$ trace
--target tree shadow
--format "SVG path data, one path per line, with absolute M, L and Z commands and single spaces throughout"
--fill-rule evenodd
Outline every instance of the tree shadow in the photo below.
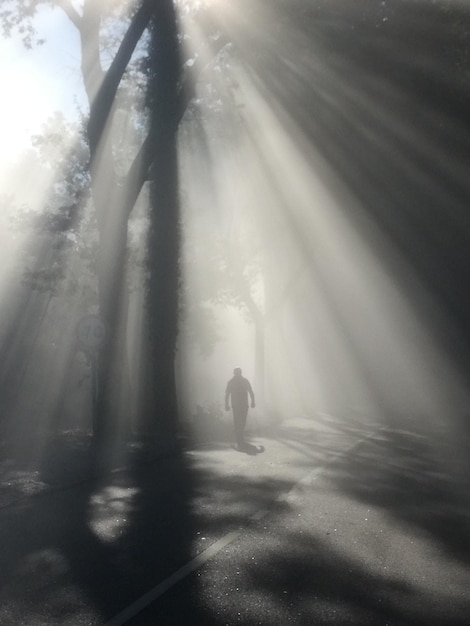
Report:
M 127 455 L 127 465 L 124 469 L 103 473 L 99 458 L 92 458 L 97 449 L 55 444 L 57 448 L 49 447 L 49 459 L 44 461 L 40 471 L 40 480 L 52 488 L 38 497 L 25 499 L 1 510 L 3 535 L 8 540 L 2 558 L 3 566 L 0 575 L 0 597 L 3 604 L 5 625 L 16 624 L 21 619 L 27 623 L 46 618 L 48 624 L 67 624 L 85 614 L 90 615 L 90 623 L 105 623 L 188 563 L 222 535 L 244 526 L 251 515 L 261 506 L 269 506 L 279 493 L 290 486 L 291 482 L 252 477 L 221 475 L 216 468 L 209 470 L 184 453 L 178 452 L 164 458 L 152 459 L 151 450 L 139 450 Z M 193 583 L 192 594 L 183 601 L 184 609 L 196 623 L 203 623 L 196 591 L 197 584 Z M 90 475 L 90 467 L 96 468 L 96 473 Z
M 453 607 L 454 611 L 450 616 L 446 603 L 440 598 L 424 592 L 411 582 L 385 572 L 378 573 L 316 535 L 314 531 L 309 535 L 285 530 L 281 548 L 275 546 L 254 564 L 246 563 L 243 572 L 247 577 L 246 587 L 253 585 L 258 595 L 270 597 L 270 624 L 283 624 L 289 619 L 297 624 L 364 625 L 387 624 L 394 626 L 414 625 L 419 626 L 437 626 L 443 623 L 464 626 L 469 603 L 462 602 Z M 256 624 L 256 611 L 248 612 L 247 624 Z
M 415 625 L 465 624 L 458 616 L 465 608 L 465 601 L 457 602 L 449 619 L 444 619 L 445 598 L 431 598 L 409 578 L 378 571 L 327 538 L 321 525 L 301 526 L 292 504 L 277 497 L 291 489 L 294 480 L 258 473 L 254 464 L 249 473 L 226 466 L 223 449 L 207 462 L 205 455 L 177 454 L 155 461 L 147 449 L 128 456 L 128 470 L 95 477 L 71 488 L 63 488 L 2 511 L 2 527 L 6 541 L 0 582 L 6 611 L 5 624 L 15 624 L 20 615 L 39 620 L 47 607 L 49 624 L 69 624 L 86 610 L 98 624 L 110 619 L 204 551 L 220 537 L 231 532 L 242 533 L 238 549 L 203 567 L 201 576 L 189 575 L 129 622 L 133 624 L 168 623 L 226 624 L 234 610 L 230 602 L 232 580 L 221 575 L 225 558 L 234 558 L 244 582 L 237 582 L 243 602 L 243 624 L 258 624 L 260 606 L 268 606 L 272 612 L 263 613 L 269 624 L 284 624 L 289 618 L 299 624 L 411 624 Z M 435 448 L 423 435 L 400 431 L 392 432 L 381 431 L 380 437 L 366 442 L 330 464 L 326 482 L 336 491 L 378 509 L 435 539 L 453 558 L 468 565 L 470 554 L 464 542 L 468 534 L 468 499 L 464 502 L 459 486 L 435 463 Z M 57 452 L 54 462 L 45 463 L 42 478 L 51 482 L 60 457 Z M 274 511 L 271 519 L 257 525 L 255 514 L 262 509 Z M 79 466 L 79 462 L 62 450 L 59 463 Z M 256 546 L 256 563 L 252 563 L 253 547 L 243 548 L 250 535 Z M 219 590 L 216 599 L 210 594 L 212 576 Z M 312 468 L 319 465 L 307 457 L 305 467 Z M 318 459 L 325 442 L 316 441 Z M 321 491 L 304 494 L 316 500 Z M 294 431 L 291 436 L 301 438 L 301 433 Z M 296 462 L 303 468 L 301 454 Z
M 452 456 L 456 455 L 456 449 L 442 450 L 443 443 L 413 432 L 412 431 L 382 431 L 380 439 L 367 441 L 333 464 L 329 473 L 334 486 L 360 501 L 382 509 L 396 519 L 422 531 L 434 540 L 454 559 L 466 564 L 470 564 L 470 551 L 467 539 L 470 533 L 470 484 L 467 471 L 455 472 Z
M 97 624 L 108 620 L 190 559 L 193 536 L 189 503 L 194 482 L 182 455 L 176 454 L 172 457 L 155 462 L 138 460 L 123 471 L 86 477 L 78 484 L 53 490 L 36 498 L 29 499 L 2 510 L 2 526 L 9 543 L 4 552 L 1 579 L 2 603 L 5 607 L 5 624 L 17 624 L 21 617 L 31 623 L 42 615 L 52 624 L 73 623 L 74 616 L 86 611 Z M 44 478 L 51 477 L 49 464 Z M 87 469 L 82 472 L 89 472 L 89 458 L 86 458 Z M 61 484 L 60 478 L 54 484 Z
M 310 499 L 311 509 L 297 509 L 294 502 L 276 499 L 279 493 L 289 491 L 290 481 L 247 478 L 240 475 L 220 475 L 215 468 L 193 467 L 198 478 L 192 504 L 195 539 L 193 549 L 199 553 L 222 532 L 240 532 L 233 549 L 224 550 L 192 576 L 188 576 L 154 605 L 146 609 L 128 623 L 135 626 L 158 623 L 164 626 L 193 623 L 192 612 L 195 606 L 201 623 L 215 626 L 235 622 L 250 626 L 261 623 L 275 626 L 288 623 L 342 625 L 439 626 L 444 623 L 450 626 L 463 626 L 467 623 L 469 599 L 458 595 L 450 601 L 445 584 L 438 593 L 432 586 L 421 585 L 421 573 L 414 578 L 406 574 L 407 567 L 416 567 L 406 555 L 393 555 L 394 567 L 377 557 L 373 534 L 364 538 L 364 551 L 351 547 L 358 535 L 347 534 L 348 518 L 343 513 L 343 503 L 337 510 L 342 537 L 340 541 L 333 531 L 334 514 L 321 500 L 325 497 L 338 500 L 334 489 L 315 487 L 301 496 Z M 329 479 L 337 490 L 340 476 L 363 486 L 345 459 Z M 426 463 L 422 447 L 408 444 L 410 473 L 416 472 L 416 467 Z M 364 497 L 365 503 L 384 508 L 388 497 L 380 497 L 380 485 L 372 485 L 369 492 L 378 494 L 375 500 Z M 257 523 L 253 511 L 269 508 L 274 515 Z M 408 493 L 409 484 L 389 497 L 395 502 Z M 363 470 L 364 478 L 378 460 L 375 456 Z M 403 438 L 398 437 L 397 452 L 399 459 L 403 454 Z M 389 503 L 385 511 L 393 515 L 395 510 Z M 418 521 L 407 516 L 405 522 L 414 525 Z M 347 496 L 358 497 L 347 485 Z M 404 509 L 411 506 L 412 498 L 409 494 Z M 426 532 L 435 532 L 431 524 L 426 526 Z M 412 463 L 415 451 L 421 459 Z M 320 515 L 332 516 L 321 522 Z M 209 501 L 218 504 L 209 510 Z M 449 537 L 453 527 L 449 517 Z

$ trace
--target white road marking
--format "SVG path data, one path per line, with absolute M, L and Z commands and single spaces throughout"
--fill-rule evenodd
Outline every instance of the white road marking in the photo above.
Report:
M 105 626 L 122 626 L 129 620 L 137 615 L 165 593 L 172 587 L 196 570 L 240 536 L 242 530 L 233 531 L 225 535 L 196 557 L 184 565 L 175 572 L 103 625 Z M 333 459 L 321 466 L 315 468 L 295 483 L 288 492 L 282 493 L 273 501 L 278 503 L 287 502 L 298 495 L 301 490 L 302 486 L 308 486 L 338 460 L 344 457 L 364 442 L 374 438 L 386 429 L 382 428 L 360 439 L 352 446 L 345 451 L 337 454 Z M 250 516 L 250 520 L 258 521 L 262 519 L 269 513 L 271 509 L 261 509 Z
M 234 541 L 240 534 L 242 530 L 231 532 L 227 534 L 196 557 L 184 565 L 170 576 L 164 580 L 155 587 L 110 620 L 103 626 L 121 626 L 129 620 L 137 615 L 144 609 L 161 596 L 172 587 L 197 569 L 214 556 L 221 550 Z
M 315 468 L 309 472 L 292 486 L 289 491 L 280 494 L 275 500 L 275 502 L 282 503 L 287 503 L 291 501 L 296 497 L 302 494 L 302 487 L 309 487 L 314 481 L 331 467 L 339 460 L 343 458 L 359 447 L 363 443 L 372 439 L 376 439 L 386 428 L 380 428 L 380 429 L 369 434 L 360 439 L 352 446 L 346 450 L 335 454 L 333 458 L 321 466 Z M 251 519 L 256 519 L 254 515 Z
M 253 520 L 258 521 L 265 517 L 269 512 L 269 509 L 260 509 L 251 516 L 250 519 Z

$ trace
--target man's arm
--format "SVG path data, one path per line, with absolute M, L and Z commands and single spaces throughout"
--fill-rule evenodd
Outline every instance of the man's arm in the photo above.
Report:
M 248 385 L 248 392 L 250 396 L 251 400 L 251 407 L 254 408 L 255 408 L 255 398 L 253 390 L 251 385 L 249 381 L 247 381 Z

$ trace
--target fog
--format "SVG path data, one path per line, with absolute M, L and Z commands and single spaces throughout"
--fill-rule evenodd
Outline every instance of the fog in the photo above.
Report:
M 457 441 L 465 430 L 469 404 L 467 375 L 468 322 L 468 117 L 463 104 L 469 96 L 468 68 L 458 64 L 463 35 L 451 27 L 459 22 L 458 4 L 446 27 L 439 26 L 438 9 L 403 2 L 400 9 L 387 13 L 388 3 L 361 2 L 367 11 L 334 2 L 300 18 L 277 2 L 271 10 L 261 3 L 250 17 L 229 3 L 219 2 L 214 19 L 231 39 L 213 57 L 209 46 L 206 67 L 199 77 L 194 97 L 180 125 L 178 140 L 182 238 L 179 337 L 175 362 L 181 425 L 196 428 L 201 411 L 214 420 L 223 420 L 223 391 L 237 365 L 253 384 L 258 401 L 254 416 L 258 429 L 266 429 L 286 419 L 341 415 L 404 428 L 431 430 Z M 84 315 L 99 314 L 95 268 L 96 226 L 91 197 L 81 194 L 78 215 L 69 215 L 69 230 L 41 227 L 40 215 L 62 215 L 71 188 L 60 188 L 70 169 L 70 158 L 80 160 L 73 127 L 70 141 L 51 137 L 28 151 L 2 179 L 1 247 L 3 261 L 0 274 L 2 371 L 5 436 L 39 434 L 36 442 L 56 430 L 91 432 L 91 356 L 77 340 L 77 326 Z M 127 276 L 129 302 L 122 302 L 131 396 L 125 409 L 132 413 L 139 404 L 144 299 L 145 243 L 149 195 L 144 187 L 129 222 Z M 124 165 L 127 151 L 137 144 L 139 128 L 122 111 L 105 135 Z M 107 195 L 110 206 L 117 204 L 121 189 L 110 189 L 106 161 L 94 163 L 102 187 L 95 193 Z M 205 33 L 184 18 L 189 54 Z
M 256 32 L 241 11 L 227 14 L 238 50 L 249 50 L 251 66 L 243 66 L 235 59 L 229 60 L 229 77 L 223 76 L 234 93 L 237 111 L 213 116 L 226 130 L 224 139 L 217 141 L 209 118 L 202 131 L 207 154 L 204 164 L 195 139 L 182 149 L 189 224 L 206 219 L 205 247 L 216 248 L 221 237 L 225 242 L 226 262 L 231 265 L 241 315 L 219 318 L 226 337 L 246 349 L 243 353 L 224 340 L 203 368 L 205 375 L 212 367 L 220 374 L 209 388 L 222 390 L 232 364 L 240 364 L 264 391 L 265 403 L 259 417 L 265 420 L 303 415 L 312 418 L 320 412 L 358 415 L 402 427 L 461 432 L 468 399 L 465 363 L 456 358 L 464 340 L 462 323 L 467 315 L 462 281 L 469 271 L 458 231 L 468 229 L 463 206 L 469 190 L 461 159 L 468 151 L 468 142 L 462 138 L 469 121 L 458 112 L 468 87 L 455 66 L 445 81 L 455 81 L 453 95 L 436 102 L 435 84 L 449 62 L 441 48 L 435 53 L 421 40 L 420 56 L 413 53 L 413 43 L 399 36 L 402 27 L 418 34 L 431 27 L 433 16 L 410 6 L 390 15 L 357 16 L 351 8 L 352 23 L 328 24 L 329 13 L 302 26 L 279 15 L 275 34 L 268 28 L 277 21 L 275 15 L 263 15 L 268 27 Z M 260 315 L 264 344 L 264 372 L 256 371 L 256 315 L 243 289 L 247 284 Z M 183 366 L 198 373 L 190 397 L 211 397 L 201 390 L 201 363 L 188 360 Z M 203 187 L 203 165 L 210 171 L 211 192 Z M 187 282 L 201 280 L 188 267 Z M 413 85 L 406 74 L 421 78 Z M 251 330 L 244 322 L 245 313 L 251 321 Z

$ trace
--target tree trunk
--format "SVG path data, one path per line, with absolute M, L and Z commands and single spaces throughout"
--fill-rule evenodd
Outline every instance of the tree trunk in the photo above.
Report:
M 149 104 L 151 112 L 150 134 L 157 141 L 154 159 L 150 174 L 150 224 L 148 236 L 148 269 L 146 313 L 146 360 L 142 423 L 144 428 L 157 436 L 164 447 L 173 446 L 176 440 L 177 422 L 177 403 L 175 373 L 175 356 L 178 327 L 179 270 L 180 236 L 178 185 L 177 134 L 175 119 L 177 109 L 179 73 L 181 68 L 175 11 L 172 0 L 161 0 L 152 23 L 151 74 L 149 85 Z
M 112 116 L 112 108 L 120 81 L 137 43 L 149 19 L 148 2 L 144 1 L 136 13 L 116 55 L 108 71 L 104 72 L 101 66 L 99 44 L 102 7 L 93 0 L 85 0 L 81 19 L 74 18 L 72 7 L 67 12 L 80 31 L 82 62 L 82 73 L 90 107 L 90 115 L 87 127 L 87 135 L 90 151 L 90 170 L 92 191 L 99 231 L 98 286 L 100 315 L 106 326 L 105 344 L 100 348 L 96 361 L 96 396 L 93 408 L 93 433 L 98 442 L 102 442 L 117 434 L 125 414 L 125 402 L 127 391 L 123 369 L 126 363 L 126 330 L 127 312 L 126 308 L 127 222 L 138 194 L 119 184 L 114 167 L 112 144 L 107 132 Z
M 142 416 L 137 420 L 141 427 L 174 436 L 176 420 L 176 399 L 174 363 L 177 330 L 179 231 L 176 131 L 181 114 L 181 98 L 178 93 L 181 67 L 176 16 L 172 0 L 142 1 L 108 71 L 103 73 L 99 57 L 100 9 L 93 0 L 86 0 L 80 27 L 82 46 L 82 68 L 90 106 L 90 118 L 87 129 L 91 155 L 92 190 L 98 221 L 100 240 L 98 271 L 100 314 L 107 327 L 107 336 L 98 358 L 98 385 L 94 430 L 99 441 L 105 441 L 122 431 L 126 417 L 126 382 L 129 378 L 125 375 L 127 319 L 126 279 L 127 253 L 127 222 L 151 165 L 150 226 L 148 241 L 148 278 L 144 351 L 144 378 L 140 392 Z M 138 41 L 148 24 L 152 38 L 149 54 L 150 72 L 147 104 L 150 112 L 149 134 L 120 188 L 114 171 L 111 142 L 107 136 L 115 95 L 126 66 Z
M 124 421 L 129 417 L 124 413 L 127 402 L 127 377 L 124 369 L 127 362 L 126 345 L 127 323 L 127 307 L 128 303 L 126 278 L 127 260 L 127 217 L 123 207 L 116 205 L 111 215 L 108 207 L 107 211 L 109 218 L 100 220 L 100 246 L 98 268 L 99 300 L 100 315 L 106 326 L 105 340 L 98 353 L 97 370 L 98 384 L 94 425 L 94 435 L 101 441 L 112 439 L 126 428 Z
M 179 217 L 177 193 L 177 171 L 175 137 L 168 139 L 163 158 L 158 160 L 151 185 L 151 222 L 148 238 L 148 263 L 146 339 L 145 343 L 147 360 L 145 383 L 145 404 L 143 418 L 144 428 L 164 439 L 173 439 L 176 433 L 177 417 L 177 404 L 174 362 L 178 327 L 179 255 Z
M 263 320 L 259 319 L 255 323 L 255 386 L 256 404 L 260 409 L 264 409 L 265 397 L 265 329 Z

